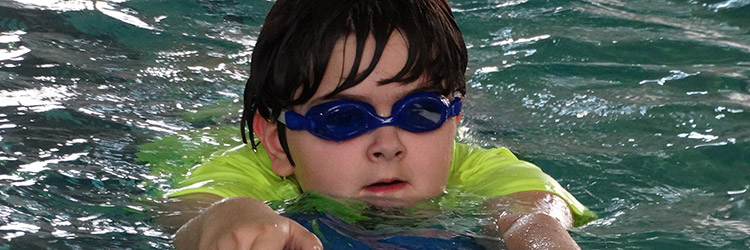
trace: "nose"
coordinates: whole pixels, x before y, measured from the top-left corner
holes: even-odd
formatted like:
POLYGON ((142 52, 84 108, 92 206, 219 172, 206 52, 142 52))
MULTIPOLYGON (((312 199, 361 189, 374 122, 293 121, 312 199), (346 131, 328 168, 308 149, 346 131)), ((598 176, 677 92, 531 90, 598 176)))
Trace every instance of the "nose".
POLYGON ((397 127, 393 126, 383 126, 372 131, 372 135, 374 139, 368 150, 368 156, 370 160, 374 162, 391 161, 398 160, 404 157, 406 153, 406 147, 402 142, 399 133, 401 133, 397 127))

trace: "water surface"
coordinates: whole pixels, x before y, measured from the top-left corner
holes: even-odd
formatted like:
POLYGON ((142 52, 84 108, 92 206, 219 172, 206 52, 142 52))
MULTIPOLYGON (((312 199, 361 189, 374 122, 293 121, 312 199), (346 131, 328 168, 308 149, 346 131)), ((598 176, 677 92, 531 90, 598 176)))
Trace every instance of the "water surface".
MULTIPOLYGON (((488 147, 504 146, 547 171, 599 215, 600 219, 571 232, 583 249, 747 249, 750 245, 750 49, 750 0, 640 1, 595 0, 561 1, 514 0, 452 1, 455 15, 469 46, 468 95, 458 140, 488 147)), ((152 224, 145 207, 132 199, 158 192, 179 176, 166 176, 166 172, 185 170, 217 148, 237 145, 240 135, 217 128, 238 124, 239 98, 248 75, 250 55, 264 17, 272 1, 168 1, 164 0, 58 1, 5 0, 0 6, 0 248, 169 248, 169 234, 152 224), (166 139, 173 148, 150 149, 141 145, 166 139), (148 150, 157 150, 159 164, 147 163, 148 150)))

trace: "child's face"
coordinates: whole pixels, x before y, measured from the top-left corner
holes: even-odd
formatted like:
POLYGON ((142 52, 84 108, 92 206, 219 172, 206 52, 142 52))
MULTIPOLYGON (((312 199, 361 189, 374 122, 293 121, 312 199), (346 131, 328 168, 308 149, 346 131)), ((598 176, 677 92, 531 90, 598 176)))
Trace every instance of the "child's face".
MULTIPOLYGON (((312 190, 335 197, 346 197, 356 199, 379 206, 410 206, 426 199, 440 195, 444 190, 448 178, 457 119, 449 118, 441 127, 435 130, 421 133, 412 133, 394 126, 383 126, 351 139, 339 142, 321 139, 304 130, 287 130, 287 140, 292 158, 296 164, 293 171, 303 190, 308 191, 312 190)), ((379 115, 386 117, 390 115, 393 104, 407 95, 429 86, 423 79, 408 84, 394 83, 378 85, 379 81, 390 78, 399 72, 405 64, 408 51, 403 37, 398 32, 394 32, 387 44, 380 60, 373 72, 361 83, 338 94, 332 99, 351 99, 368 103, 373 106, 379 115)), ((341 39, 334 48, 320 87, 312 99, 305 104, 292 108, 296 113, 304 114, 310 107, 332 100, 323 98, 333 91, 350 70, 355 54, 355 45, 353 36, 347 40, 341 39)), ((371 37, 366 46, 360 70, 364 69, 369 62, 374 50, 374 41, 371 37)))

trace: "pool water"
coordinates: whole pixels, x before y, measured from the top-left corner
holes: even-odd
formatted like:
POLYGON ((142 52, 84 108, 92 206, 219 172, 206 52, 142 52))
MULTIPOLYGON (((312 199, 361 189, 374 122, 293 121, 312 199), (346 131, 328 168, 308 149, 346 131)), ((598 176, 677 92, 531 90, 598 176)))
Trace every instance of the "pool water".
MULTIPOLYGON (((559 0, 453 0, 453 9, 469 48, 468 94, 457 140, 487 147, 507 146, 522 158, 537 164, 599 215, 600 219, 570 232, 583 249, 750 249, 750 15, 750 0, 559 0)), ((145 198, 160 193, 188 169, 215 150, 238 145, 238 111, 252 49, 270 1, 65 0, 0 0, 0 249, 28 249, 171 248, 169 233, 153 224, 145 198)))

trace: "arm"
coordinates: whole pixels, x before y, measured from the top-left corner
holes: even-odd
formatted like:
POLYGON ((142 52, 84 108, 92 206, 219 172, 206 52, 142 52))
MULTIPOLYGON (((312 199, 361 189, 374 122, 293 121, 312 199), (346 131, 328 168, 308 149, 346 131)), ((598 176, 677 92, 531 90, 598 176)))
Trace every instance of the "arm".
POLYGON ((523 249, 581 249, 565 229, 572 227, 573 221, 570 209, 566 202, 558 196, 542 191, 524 191, 515 193, 502 197, 489 200, 485 208, 490 216, 491 225, 487 225, 485 229, 489 235, 503 238, 507 248, 512 250, 523 249))
POLYGON ((264 203, 251 198, 233 198, 223 199, 218 196, 210 194, 193 194, 181 196, 177 200, 163 205, 161 210, 172 212, 157 219, 157 223, 172 229, 179 227, 174 238, 174 244, 177 249, 317 249, 322 249, 322 245, 316 236, 294 221, 279 215, 264 203))

